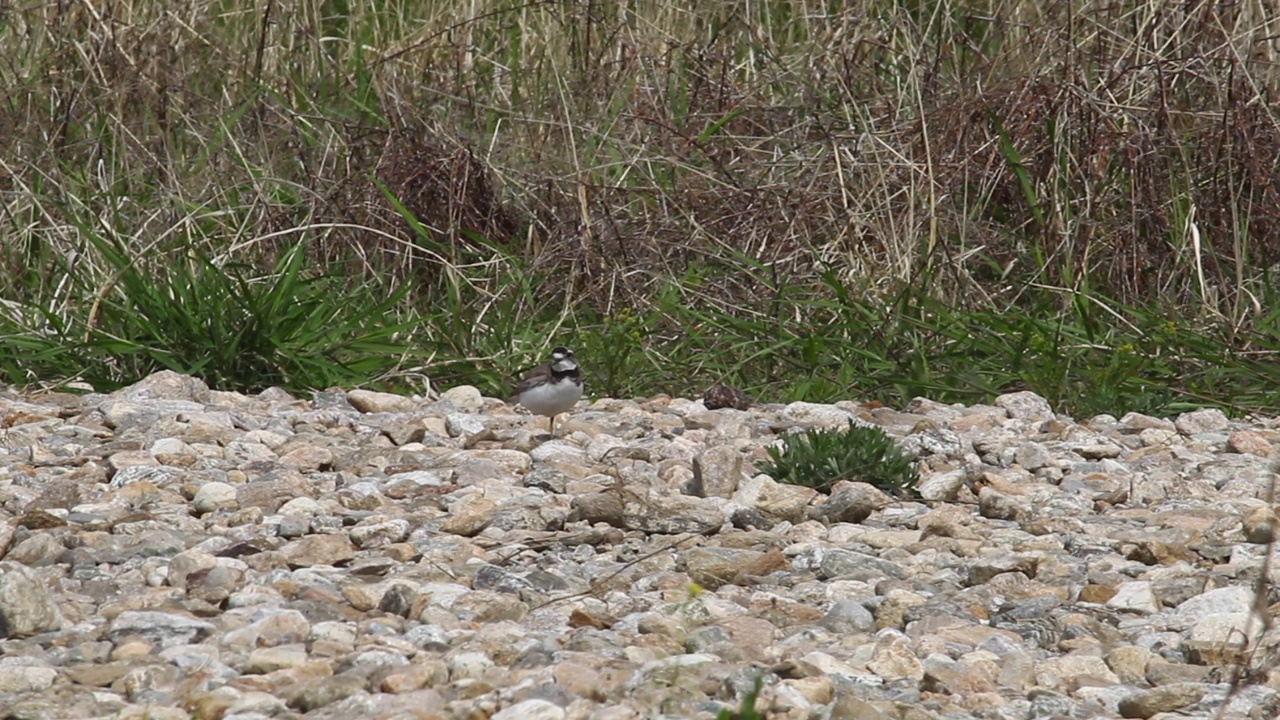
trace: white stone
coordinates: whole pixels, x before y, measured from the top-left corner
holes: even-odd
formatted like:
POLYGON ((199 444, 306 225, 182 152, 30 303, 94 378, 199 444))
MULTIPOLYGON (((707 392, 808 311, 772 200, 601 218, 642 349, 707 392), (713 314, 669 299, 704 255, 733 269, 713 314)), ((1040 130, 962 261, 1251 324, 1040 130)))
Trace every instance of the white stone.
POLYGON ((281 515, 297 515, 314 516, 322 513, 322 507, 317 501, 307 497, 298 497, 290 500, 282 505, 277 512, 281 515))
POLYGON ((831 405, 797 401, 787 405, 780 416, 780 420, 783 424, 805 428, 818 428, 845 427, 854 416, 849 412, 831 405))
POLYGON ((1187 599, 1175 608, 1174 614, 1180 618, 1191 621, 1210 614, 1227 613, 1247 613, 1252 610, 1255 597, 1252 587, 1238 585, 1213 589, 1187 599))
POLYGON ((217 481, 212 481, 202 484, 192 500, 192 506, 200 514, 209 513, 221 508, 234 507, 237 499, 237 488, 230 484, 217 481))
POLYGON ((1173 422, 1178 431, 1186 435, 1193 435, 1212 432, 1218 432, 1226 429, 1229 425, 1229 418, 1218 408, 1203 408, 1182 414, 1173 422))
POLYGON ((440 395, 440 400, 452 404, 460 413, 477 413, 482 411, 484 404, 484 398, 478 389, 469 385, 460 385, 449 389, 440 395))
POLYGON ((1160 604, 1153 591, 1149 581, 1132 581, 1120 584, 1116 589, 1115 595, 1106 602, 1106 606, 1114 609, 1130 611, 1148 614, 1160 612, 1160 604))
POLYGON ((495 666, 494 662, 489 656, 482 652, 464 652, 446 659, 450 672, 450 679, 456 682, 460 678, 480 678, 486 670, 495 666))
POLYGON ((58 672, 55 668, 31 665, 9 665, 0 667, 0 693, 19 693, 38 692, 48 689, 57 678, 58 672))
POLYGON ((566 713, 562 708, 548 701, 539 699, 529 699, 508 707, 491 716, 491 720, 564 720, 566 713))

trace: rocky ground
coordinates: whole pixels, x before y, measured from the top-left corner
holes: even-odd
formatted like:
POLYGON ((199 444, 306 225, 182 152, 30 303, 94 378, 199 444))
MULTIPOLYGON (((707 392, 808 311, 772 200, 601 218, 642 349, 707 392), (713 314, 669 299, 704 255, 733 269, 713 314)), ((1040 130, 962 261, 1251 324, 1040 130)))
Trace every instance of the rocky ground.
POLYGON ((873 720, 1176 717, 1270 720, 1280 714, 1280 630, 1274 629, 1276 564, 1268 564, 1277 423, 1264 418, 1239 423, 1209 409, 1168 420, 1135 414, 1071 421, 1028 392, 1002 396, 992 406, 954 407, 919 399, 901 410, 837 403, 708 410, 702 401, 665 398, 584 402, 546 438, 546 422, 460 386, 429 402, 363 391, 324 392, 306 400, 273 390, 254 396, 211 391, 197 380, 165 372, 113 394, 0 396, 0 718, 129 718, 163 720, 490 718, 505 720, 708 718, 739 707, 758 676, 765 686, 755 706, 771 719, 873 720), (922 501, 894 499, 864 484, 842 483, 829 497, 753 473, 769 444, 791 429, 844 425, 851 416, 881 425, 922 460, 922 501))

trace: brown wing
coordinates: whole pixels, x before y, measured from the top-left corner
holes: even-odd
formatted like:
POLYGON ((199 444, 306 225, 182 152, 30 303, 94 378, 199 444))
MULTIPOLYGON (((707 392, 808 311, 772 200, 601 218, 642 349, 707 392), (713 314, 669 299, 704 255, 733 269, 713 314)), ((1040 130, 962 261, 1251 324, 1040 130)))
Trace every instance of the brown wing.
POLYGON ((514 393, 516 399, 522 393, 550 379, 552 372, 549 363, 535 367, 516 387, 514 393))

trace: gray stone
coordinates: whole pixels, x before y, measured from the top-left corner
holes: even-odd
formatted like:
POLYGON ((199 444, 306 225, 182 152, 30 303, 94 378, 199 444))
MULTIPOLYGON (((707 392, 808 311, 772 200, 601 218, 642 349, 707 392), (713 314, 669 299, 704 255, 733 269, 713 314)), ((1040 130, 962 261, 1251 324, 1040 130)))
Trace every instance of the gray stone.
POLYGON ((484 406, 484 400, 479 390, 473 386, 461 385, 450 388, 442 393, 440 397, 440 402, 450 404, 460 412, 465 413, 478 413, 482 411, 484 406))
POLYGON ((998 491, 991 487, 982 487, 979 492, 979 511, 983 517, 998 520, 1016 520, 1028 517, 1030 513, 1030 505, 1025 499, 998 491))
POLYGON ((448 434, 452 437, 477 436, 481 435, 487 431, 483 416, 463 413, 451 413, 445 417, 448 434))
POLYGON ((363 549, 379 547, 404 541, 410 534, 410 523, 406 520, 397 518, 374 523, 358 525, 351 530, 349 534, 350 539, 359 547, 363 549))
POLYGON ((1030 471, 1034 471, 1052 464, 1054 460, 1052 453, 1042 444, 1035 442, 1027 442, 1018 447, 1015 452, 1015 461, 1024 468, 1030 471))
POLYGON ((339 675, 334 677, 320 677, 311 679, 295 687, 287 702, 289 708, 306 713, 328 706, 365 691, 365 682, 361 677, 350 675, 339 675))
POLYGON ((25 566, 11 561, 2 561, 0 565, 0 637, 24 637, 61 629, 63 620, 55 598, 38 574, 25 566))
POLYGON ((1000 395, 993 401, 996 406, 1004 409, 1010 418, 1033 421, 1052 420, 1055 416, 1051 407, 1045 399, 1028 390, 1000 395))
POLYGON ((874 616, 862 603, 852 600, 841 600, 832 604, 820 621, 821 626, 834 634, 841 635, 846 635, 853 632, 869 632, 874 630, 875 624, 874 616))
POLYGON ((779 483, 765 475, 757 475, 742 482, 732 498, 733 502, 756 511, 771 523, 783 521, 797 523, 805 520, 808 506, 819 494, 816 490, 802 486, 779 483))
POLYGON ((134 384, 119 390, 112 395, 116 397, 122 397, 133 402, 141 402, 163 400, 188 401, 202 404, 210 402, 211 396, 210 389, 201 379, 167 370, 154 373, 134 384))
POLYGON ((1142 690, 1134 693, 1119 703, 1118 709, 1122 717, 1146 719, 1160 713, 1173 712, 1198 702, 1206 693, 1206 687, 1200 684, 1184 683, 1182 684, 1168 685, 1148 690, 1142 690))
POLYGON ((887 578, 902 579, 907 577, 907 572, 898 564, 867 554, 833 548, 824 553, 818 569, 820 577, 828 579, 853 579, 874 582, 887 578))
POLYGON ((742 454, 731 446, 720 445, 711 447, 695 459, 695 479, 696 485, 693 489, 693 494, 703 497, 712 497, 731 498, 744 477, 744 463, 742 454))
POLYGON ((704 499, 679 496, 643 498, 628 495, 624 500, 623 517, 623 527, 644 532, 668 535, 686 533, 704 533, 720 527, 727 519, 720 505, 704 499))
POLYGON ((0 665, 0 693, 31 693, 43 691, 51 687, 58 676, 58 672, 56 668, 34 665, 0 665))
POLYGON ((853 414, 843 409, 830 405, 805 402, 793 402, 786 406, 780 415, 780 423, 784 426, 804 428, 842 428, 847 426, 849 421, 854 418, 853 414))
POLYGON ((199 513, 203 514, 226 508, 235 508, 237 503, 237 490, 234 485, 215 481, 202 484, 192 501, 193 508, 199 513))
POLYGON ((540 699, 529 699, 503 709, 491 716, 492 720, 563 720, 567 717, 564 710, 553 703, 540 699))
POLYGON ((47 567, 59 561, 66 548, 61 539, 49 532, 36 532, 13 546, 5 557, 8 561, 28 567, 47 567))
POLYGON ((861 523, 873 513, 891 504, 894 500, 881 490, 867 483, 840 481, 832 489, 825 502, 811 509, 810 514, 827 522, 861 523))
POLYGON ((171 613, 151 611, 123 611, 107 625, 107 638, 117 645, 131 636, 137 636, 159 648, 165 648, 199 642, 211 635, 216 628, 212 623, 181 615, 171 613))
POLYGON ((961 490, 965 487, 966 472, 963 468, 941 472, 923 474, 916 490, 923 499, 934 501, 947 501, 954 500, 961 490))
POLYGON ((1216 408, 1204 408, 1181 414, 1174 422, 1175 428, 1184 435, 1195 435, 1212 432, 1219 432, 1227 429, 1229 425, 1229 420, 1223 412, 1216 408))

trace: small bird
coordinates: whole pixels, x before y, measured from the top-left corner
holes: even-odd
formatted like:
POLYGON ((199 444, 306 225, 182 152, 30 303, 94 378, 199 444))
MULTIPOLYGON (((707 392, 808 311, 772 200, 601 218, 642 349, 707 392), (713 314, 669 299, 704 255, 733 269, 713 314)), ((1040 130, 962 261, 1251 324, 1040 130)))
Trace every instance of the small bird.
POLYGON ((557 346, 552 351, 550 362, 533 369, 516 388, 516 398, 520 404, 535 414, 548 416, 550 420, 550 430, 553 437, 556 416, 571 409, 583 395, 583 383, 579 366, 571 350, 562 346, 557 346))

